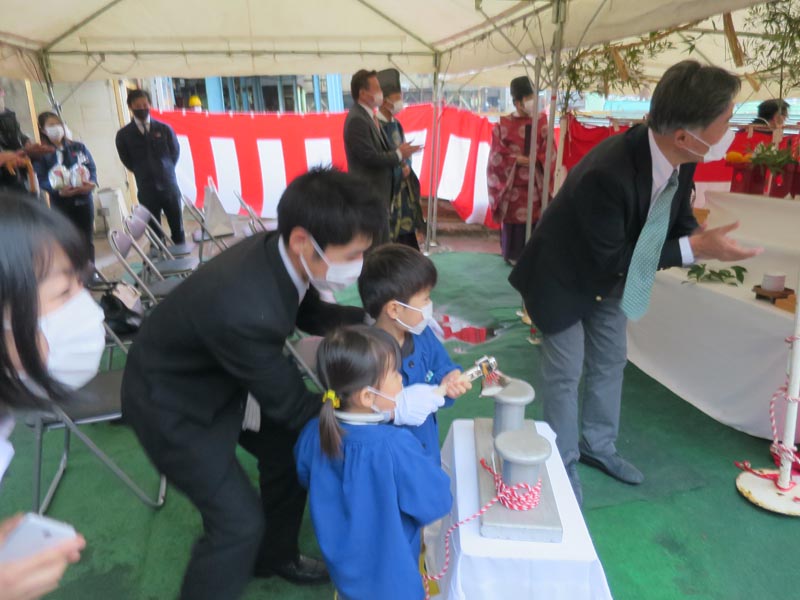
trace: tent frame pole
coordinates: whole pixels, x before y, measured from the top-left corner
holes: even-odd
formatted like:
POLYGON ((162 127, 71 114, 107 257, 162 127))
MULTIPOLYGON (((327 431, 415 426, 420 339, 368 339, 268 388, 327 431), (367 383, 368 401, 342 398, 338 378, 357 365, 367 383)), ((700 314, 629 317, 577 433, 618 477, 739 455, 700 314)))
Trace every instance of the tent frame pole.
POLYGON ((538 144, 538 118, 540 110, 539 105, 540 82, 542 63, 542 58, 537 56, 535 63, 535 75, 533 88, 534 108, 531 124, 531 130, 529 156, 529 169, 528 173, 529 177, 527 204, 526 225, 525 238, 526 242, 529 240, 532 232, 533 209, 534 199, 536 163, 538 144))
POLYGON ((432 103, 432 123, 431 146, 429 161, 429 181, 426 236, 424 247, 425 254, 430 253, 431 246, 436 245, 435 236, 438 212, 436 205, 438 201, 438 162, 440 117, 439 112, 439 97, 441 55, 437 53, 434 58, 434 69, 432 103))
POLYGON ((551 182, 551 167, 553 160, 553 147, 555 122, 560 74, 564 27, 566 19, 566 0, 557 0, 554 5, 553 18, 557 25, 554 35, 552 54, 553 70, 551 80, 551 92, 547 138, 547 143, 543 177, 543 187, 541 203, 543 213, 549 205, 549 194, 551 182))

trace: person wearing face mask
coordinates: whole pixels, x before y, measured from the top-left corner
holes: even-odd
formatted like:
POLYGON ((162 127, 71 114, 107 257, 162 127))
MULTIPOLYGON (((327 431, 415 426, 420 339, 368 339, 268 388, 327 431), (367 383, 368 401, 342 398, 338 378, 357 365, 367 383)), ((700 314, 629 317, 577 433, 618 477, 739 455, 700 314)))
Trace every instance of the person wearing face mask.
POLYGON ((133 116, 131 122, 118 131, 116 137, 116 146, 120 160, 126 168, 134 174, 138 191, 138 201, 149 210, 157 226, 153 228, 159 236, 163 236, 161 225, 161 213, 165 215, 168 223, 173 244, 183 244, 185 240, 182 212, 181 192, 178 186, 175 170, 180 154, 180 147, 174 131, 168 124, 150 118, 151 99, 148 92, 140 89, 133 89, 128 92, 127 103, 133 116))
POLYGON ((49 194, 51 207, 61 212, 73 223, 83 236, 88 249, 91 263, 95 261, 95 249, 93 240, 94 230, 94 214, 93 193, 97 185, 96 167, 91 154, 84 144, 68 139, 63 121, 56 113, 45 111, 38 116, 38 123, 42 141, 54 147, 55 151, 32 162, 41 188, 49 194), (80 165, 86 168, 82 181, 68 181, 65 187, 54 188, 50 175, 52 168, 62 166, 68 170, 80 165))
MULTIPOLYGON (((389 224, 390 240, 419 250, 417 231, 424 226, 420 197, 420 185, 417 176, 412 169, 410 157, 394 167, 389 224)), ((398 148, 406 142, 403 127, 396 117, 403 110, 404 106, 398 69, 387 69, 377 73, 384 100, 377 114, 384 136, 393 148, 398 148)))
POLYGON ((384 211, 386 224, 375 240, 375 246, 384 243, 389 240, 389 219, 391 203, 393 196, 395 168, 402 168, 403 163, 421 148, 404 142, 395 147, 385 135, 377 116, 377 112, 385 102, 376 71, 369 71, 362 69, 355 73, 351 80, 351 91, 354 104, 349 111, 345 121, 343 136, 349 172, 369 183, 373 199, 384 211))
POLYGON ((398 369, 401 359, 398 346, 391 336, 380 329, 363 326, 353 326, 338 329, 323 340, 317 354, 318 375, 325 390, 320 415, 308 423, 301 433, 294 451, 300 484, 309 491, 309 509, 316 536, 338 594, 350 600, 421 600, 426 596, 418 565, 422 528, 447 514, 452 504, 449 478, 439 466, 431 463, 417 440, 408 431, 384 423, 380 412, 393 410, 394 399, 403 394, 403 382, 398 369))
POLYGON ((508 281, 521 293, 529 313, 543 334, 541 372, 537 397, 543 398, 544 418, 556 432, 558 448, 579 501, 583 496, 576 464, 580 461, 630 485, 642 483, 644 474, 617 453, 616 440, 618 432, 623 375, 626 359, 626 320, 639 320, 647 310, 657 269, 689 265, 699 258, 738 262, 758 254, 762 249, 744 247, 728 236, 738 224, 709 229, 699 227, 693 215, 690 200, 695 164, 723 158, 734 136, 728 125, 741 81, 723 69, 686 60, 667 69, 653 94, 648 122, 597 144, 570 172, 550 207, 546 210, 508 281), (578 385, 582 375, 585 382, 580 423, 578 417, 578 385))
MULTIPOLYGON (((0 304, 3 320, 3 334, 0 338, 0 481, 13 456, 13 448, 8 439, 14 424, 13 411, 45 409, 50 405, 68 400, 73 390, 89 382, 97 372, 105 343, 102 311, 81 284, 81 275, 88 263, 87 249, 79 233, 63 215, 25 196, 3 192, 0 196, 0 304)), ((25 600, 37 598, 55 589, 69 564, 78 561, 86 540, 79 536, 26 558, 0 563, 0 600, 25 600)), ((18 516, 0 522, 0 547, 20 521, 18 516)))
POLYGON ((225 251, 190 276, 152 311, 139 331, 129 353, 122 385, 122 410, 154 465, 197 507, 203 518, 204 532, 195 545, 183 580, 181 599, 227 600, 239 597, 251 576, 279 576, 301 585, 328 581, 322 562, 300 555, 298 538, 306 497, 296 478, 292 450, 299 431, 320 409, 319 397, 308 390, 296 365, 284 355, 284 343, 296 328, 319 336, 338 326, 365 322, 363 309, 325 303, 320 300, 320 291, 334 292, 356 282, 365 252, 385 223, 385 212, 371 197, 363 180, 332 169, 315 169, 291 181, 278 204, 278 232, 254 235, 225 251), (258 459, 260 474, 260 499, 235 456, 238 443, 258 459), (248 391, 261 407, 260 431, 241 431, 248 391))
MULTIPOLYGON (((525 148, 526 140, 530 143, 532 121, 536 101, 531 83, 526 75, 511 80, 510 89, 515 109, 510 115, 501 117, 492 132, 492 142, 487 167, 487 184, 493 221, 501 224, 501 254, 508 264, 515 264, 525 244, 529 179, 529 156, 525 148)), ((536 120, 538 132, 534 176, 534 188, 532 222, 535 227, 540 215, 545 156, 547 144, 547 120, 544 113, 539 113, 536 120)))
MULTIPOLYGON (((401 362, 399 366, 404 386, 419 384, 442 386, 446 395, 444 406, 449 407, 471 387, 471 383, 460 380, 461 368, 450 359, 445 348, 430 327, 433 317, 433 306, 430 295, 437 282, 437 273, 433 262, 420 252, 399 244, 388 244, 376 249, 367 256, 357 284, 364 309, 376 321, 375 326, 391 335, 401 348, 401 362)), ((440 465, 440 452, 437 416, 435 412, 429 415, 421 425, 407 427, 421 443, 434 464, 440 465)))

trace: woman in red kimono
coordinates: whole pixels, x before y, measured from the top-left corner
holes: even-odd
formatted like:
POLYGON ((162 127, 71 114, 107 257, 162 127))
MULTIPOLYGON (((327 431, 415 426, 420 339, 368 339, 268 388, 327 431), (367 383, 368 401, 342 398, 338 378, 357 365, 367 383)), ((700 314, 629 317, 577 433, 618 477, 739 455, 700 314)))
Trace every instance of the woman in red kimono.
MULTIPOLYGON (((529 173, 529 158, 525 151, 526 126, 531 126, 535 103, 533 91, 529 78, 524 76, 511 80, 510 89, 516 111, 508 116, 503 116, 493 130, 491 151, 489 156, 487 172, 488 193, 494 221, 502 224, 501 243, 502 254, 505 260, 513 265, 519 257, 525 244, 525 227, 526 223, 529 173)), ((547 136, 547 118, 540 112, 537 121, 538 128, 532 225, 537 224, 541 211, 541 199, 547 136)))

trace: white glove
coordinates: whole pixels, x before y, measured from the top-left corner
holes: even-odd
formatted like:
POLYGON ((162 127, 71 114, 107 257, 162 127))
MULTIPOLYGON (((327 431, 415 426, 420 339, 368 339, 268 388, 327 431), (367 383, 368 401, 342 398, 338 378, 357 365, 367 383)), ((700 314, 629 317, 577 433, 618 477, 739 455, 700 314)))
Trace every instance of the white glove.
POLYGON ((422 425, 429 415, 437 411, 439 407, 443 406, 445 401, 444 395, 439 392, 437 386, 425 384, 415 384, 404 388, 402 393, 396 397, 396 406, 394 412, 394 424, 416 426, 422 425))

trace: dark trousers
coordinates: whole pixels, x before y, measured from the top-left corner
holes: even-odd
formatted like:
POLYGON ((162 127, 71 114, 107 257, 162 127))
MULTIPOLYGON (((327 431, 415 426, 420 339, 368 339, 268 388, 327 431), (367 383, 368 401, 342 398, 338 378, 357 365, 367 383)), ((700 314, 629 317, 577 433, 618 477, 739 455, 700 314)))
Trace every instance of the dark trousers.
POLYGON ((501 231, 501 249, 503 258, 507 261, 517 261, 519 258, 525 246, 525 236, 526 224, 517 224, 503 223, 501 231))
POLYGON ((91 195, 78 197, 54 198, 52 202, 52 207, 62 213, 74 224, 86 241, 92 263, 95 261, 95 249, 93 241, 94 229, 94 207, 93 200, 91 195))
POLYGON ((297 556, 297 539, 305 504, 306 493, 297 482, 293 450, 297 434, 263 421, 260 433, 241 433, 243 405, 232 406, 216 416, 212 424, 204 425, 125 393, 123 403, 123 412, 156 468, 197 507, 202 516, 203 534, 196 542, 184 576, 180 598, 184 600, 225 600, 239 598, 253 573, 297 556), (243 446, 258 458, 261 477, 261 499, 236 458, 235 451, 241 434, 243 446))
POLYGON ((420 249, 415 231, 408 233, 400 233, 397 237, 396 243, 406 245, 419 251, 420 249))
POLYGON ((163 190, 150 190, 140 189, 138 193, 138 201, 152 213, 155 224, 154 229, 163 241, 164 236, 161 224, 161 218, 162 210, 167 219, 173 243, 180 244, 185 243, 185 236, 183 227, 181 193, 178 188, 163 190))

